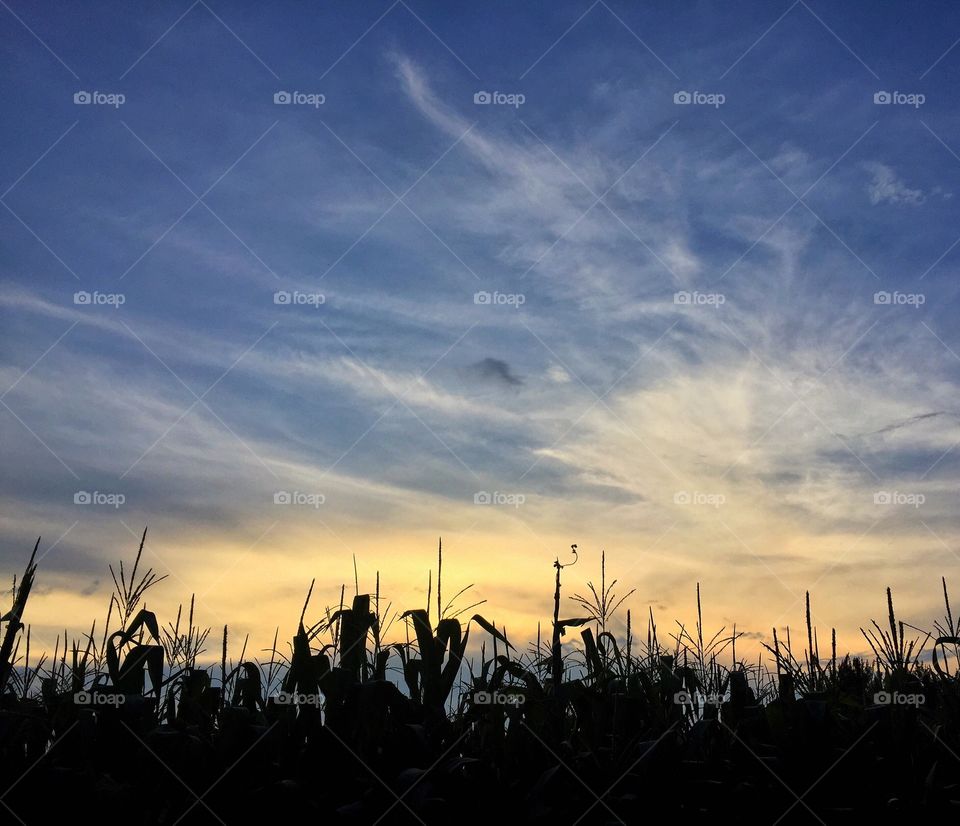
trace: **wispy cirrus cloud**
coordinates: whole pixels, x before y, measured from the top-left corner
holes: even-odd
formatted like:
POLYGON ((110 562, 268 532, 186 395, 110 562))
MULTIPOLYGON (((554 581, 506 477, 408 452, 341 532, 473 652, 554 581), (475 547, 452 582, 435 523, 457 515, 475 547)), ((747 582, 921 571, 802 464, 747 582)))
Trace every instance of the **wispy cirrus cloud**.
MULTIPOLYGON (((604 548, 644 597, 668 610, 683 604, 695 576, 718 598, 718 611, 755 625, 788 611, 806 586, 823 587, 849 629, 855 608, 831 575, 855 576, 865 592, 898 579, 918 612, 929 607, 923 589, 955 561, 952 523, 960 344, 949 323, 957 302, 951 193, 960 168, 912 115, 872 106, 873 79, 848 57, 794 32, 788 50, 773 31, 723 79, 728 102, 718 110, 672 104, 677 81, 658 64, 638 72, 635 40, 612 20, 617 41, 597 16, 517 85, 528 101, 515 110, 473 104, 477 85, 431 40, 413 43, 404 29, 377 28, 328 78, 327 103, 316 111, 272 106, 273 81, 239 52, 211 74, 171 66, 164 51, 139 66, 123 118, 192 187, 211 184, 239 157, 207 201, 174 224, 193 198, 118 122, 89 117, 14 190, 9 203, 81 278, 79 283, 11 216, 2 267, 6 324, 0 373, 10 390, 0 429, 10 453, 1 487, 17 510, 1 522, 7 547, 23 545, 36 527, 67 536, 45 563, 63 601, 71 576, 81 576, 93 602, 105 559, 145 522, 184 592, 197 579, 220 583, 204 601, 219 614, 260 605, 266 617, 321 568, 341 571, 354 553, 366 567, 384 564, 411 604, 420 597, 437 532, 477 587, 493 598, 508 576, 535 583, 563 547, 604 548), (123 513, 78 509, 71 497, 80 488, 126 493, 123 513), (119 308, 74 305, 77 289, 123 292, 119 308), (277 491, 325 495, 322 507, 279 506, 277 491), (475 505, 479 492, 523 495, 523 506, 475 505), (324 297, 311 303, 275 303, 276 291, 324 297), (820 71, 807 71, 811 48, 823 52, 820 71), (283 579, 264 595, 264 569, 283 579)), ((689 88, 711 86, 763 30, 728 54, 706 28, 696 49, 665 19, 664 53, 689 88)), ((36 138, 78 114, 66 103, 14 141, 12 181, 36 158, 36 138)), ((286 48, 285 84, 317 76, 311 51, 286 48)), ((953 118, 931 90, 927 126, 948 137, 953 118)), ((530 586, 511 625, 532 629, 539 599, 530 586)), ((484 88, 512 88, 503 53, 484 75, 484 88)), ((16 80, 58 101, 55 81, 35 72, 16 80)))

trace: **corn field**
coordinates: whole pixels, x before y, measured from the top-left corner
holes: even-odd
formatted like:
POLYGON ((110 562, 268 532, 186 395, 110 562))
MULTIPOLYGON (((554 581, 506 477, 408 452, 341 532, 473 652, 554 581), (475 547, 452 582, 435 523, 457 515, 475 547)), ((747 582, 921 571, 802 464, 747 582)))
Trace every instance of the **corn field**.
POLYGON ((314 607, 310 583, 294 636, 284 645, 278 631, 265 657, 248 655, 246 642, 195 624, 193 601, 165 622, 143 607, 145 593, 165 578, 142 564, 143 539, 132 565, 110 567, 114 587, 103 627, 57 639, 56 651, 30 654, 29 599, 36 578, 38 541, 2 618, 0 652, 0 818, 9 823, 72 822, 143 824, 245 823, 442 824, 460 823, 633 824, 666 817, 677 823, 865 823, 909 823, 960 815, 960 630, 943 580, 944 618, 924 631, 897 619, 890 589, 886 594, 886 618, 861 629, 869 656, 838 655, 835 631, 822 643, 810 619, 810 594, 799 635, 776 630, 753 663, 738 658, 736 629, 705 630, 697 585, 697 625, 660 631, 652 611, 638 624, 601 563, 599 583, 569 592, 572 561, 553 563, 553 612, 534 641, 522 646, 469 601, 469 587, 443 602, 441 549, 426 605, 394 610, 379 593, 355 593, 331 607, 314 607))

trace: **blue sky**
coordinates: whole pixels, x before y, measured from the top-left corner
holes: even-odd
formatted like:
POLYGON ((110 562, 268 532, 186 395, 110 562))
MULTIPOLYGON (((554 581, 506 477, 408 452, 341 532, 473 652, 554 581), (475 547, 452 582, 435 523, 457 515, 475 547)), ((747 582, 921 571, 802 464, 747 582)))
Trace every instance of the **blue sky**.
POLYGON ((956 571, 960 348, 957 324, 960 14, 952 3, 490 3, 405 2, 356 4, 47 4, 4 3, 2 48, 2 312, 3 564, 12 575, 38 532, 45 548, 38 627, 56 627, 69 608, 92 616, 104 603, 106 562, 128 552, 149 522, 151 563, 172 576, 163 602, 201 594, 206 623, 274 624, 315 575, 331 601, 357 558, 366 583, 381 569, 403 603, 421 601, 437 535, 496 615, 527 631, 549 610, 550 561, 573 541, 594 561, 602 546, 637 592, 635 605, 682 613, 699 578, 720 622, 736 621, 755 634, 802 617, 797 599, 811 587, 823 626, 837 625, 856 648, 856 624, 883 609, 881 588, 890 583, 919 624, 937 614, 939 577, 956 571), (122 494, 123 504, 74 504, 77 493, 122 494), (274 504, 281 492, 302 494, 299 504, 274 504), (79 92, 100 93, 97 103, 74 103, 79 92), (279 92, 312 96, 276 104, 279 92))

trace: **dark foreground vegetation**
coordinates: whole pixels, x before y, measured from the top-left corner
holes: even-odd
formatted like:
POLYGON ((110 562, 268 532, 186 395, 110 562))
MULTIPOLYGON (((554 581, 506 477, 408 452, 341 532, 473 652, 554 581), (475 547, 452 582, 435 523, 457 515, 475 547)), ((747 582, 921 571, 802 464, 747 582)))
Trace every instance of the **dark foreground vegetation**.
POLYGON ((290 646, 276 642, 263 658, 248 655, 245 643, 194 626, 193 603, 165 625, 143 606, 144 593, 163 578, 140 566, 143 542, 132 567, 112 569, 115 588, 104 628, 71 639, 65 631, 53 655, 31 659, 26 607, 36 573, 35 554, 14 587, 12 609, 0 619, 0 821, 14 823, 232 824, 237 823, 449 824, 822 823, 829 824, 955 822, 960 814, 960 634, 943 581, 945 618, 926 631, 897 620, 888 589, 885 621, 864 628, 870 657, 837 656, 835 634, 822 647, 808 609, 800 641, 776 630, 757 663, 738 660, 736 629, 706 635, 697 587, 697 627, 679 626, 661 638, 651 612, 642 635, 616 615, 622 603, 602 564, 599 584, 569 599, 561 597, 570 564, 554 563, 554 614, 543 637, 521 652, 501 628, 474 611, 463 591, 443 602, 441 553, 426 605, 401 613, 381 599, 379 587, 320 612, 311 608, 309 592, 290 646))

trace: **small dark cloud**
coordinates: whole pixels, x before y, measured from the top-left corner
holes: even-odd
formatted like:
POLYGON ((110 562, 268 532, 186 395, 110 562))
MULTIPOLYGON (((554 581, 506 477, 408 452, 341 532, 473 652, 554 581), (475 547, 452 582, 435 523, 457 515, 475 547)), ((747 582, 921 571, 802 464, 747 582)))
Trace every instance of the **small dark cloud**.
POLYGON ((100 584, 100 579, 93 579, 87 586, 81 590, 81 594, 85 596, 90 596, 94 594, 98 591, 100 584))
POLYGON ((502 360, 488 357, 468 366, 467 371, 471 377, 480 381, 496 383, 511 386, 519 386, 523 384, 523 380, 513 374, 509 364, 502 360))
MULTIPOLYGON (((767 638, 767 632, 744 630, 738 627, 736 632, 739 638, 753 640, 762 641, 767 638)), ((736 622, 734 618, 724 618, 725 625, 732 627, 736 622)))

